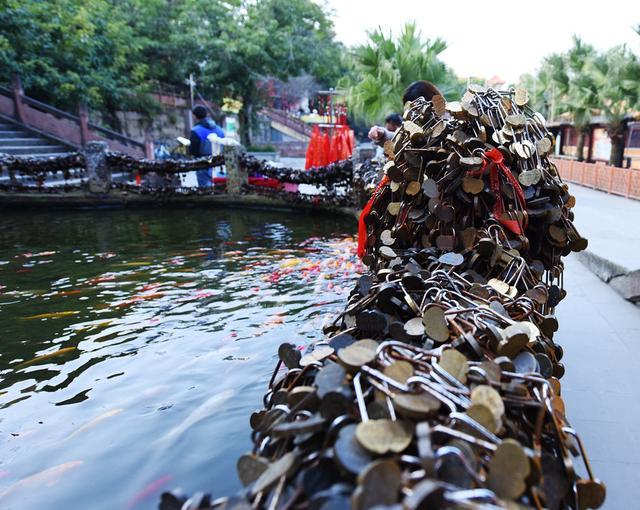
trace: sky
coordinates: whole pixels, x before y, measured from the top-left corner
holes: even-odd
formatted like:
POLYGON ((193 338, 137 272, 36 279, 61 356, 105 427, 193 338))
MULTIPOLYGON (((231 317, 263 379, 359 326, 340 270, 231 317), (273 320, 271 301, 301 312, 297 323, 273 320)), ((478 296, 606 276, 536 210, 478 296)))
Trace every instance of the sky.
POLYGON ((640 0, 607 0, 593 3, 573 0, 539 0, 527 2, 512 0, 493 1, 447 0, 434 2, 413 0, 323 0, 333 12, 337 38, 348 46, 366 42, 366 32, 379 26, 386 32, 398 33, 405 22, 415 20, 424 37, 445 39, 449 47, 440 56, 461 77, 477 76, 487 78, 498 76, 508 82, 516 82, 521 74, 535 72, 546 54, 563 51, 571 47, 571 34, 576 34, 601 51, 615 45, 625 43, 640 55, 640 36, 633 31, 633 27, 640 25, 640 0))

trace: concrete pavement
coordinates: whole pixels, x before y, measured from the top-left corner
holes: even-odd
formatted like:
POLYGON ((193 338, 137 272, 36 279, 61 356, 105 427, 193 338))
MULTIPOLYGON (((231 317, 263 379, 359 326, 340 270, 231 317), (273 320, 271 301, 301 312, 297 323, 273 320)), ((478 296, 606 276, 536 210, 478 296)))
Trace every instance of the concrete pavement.
MULTIPOLYGON (((640 485, 637 480, 640 469, 640 407, 636 390, 640 385, 640 371, 638 365, 640 358, 640 310, 622 297, 583 266, 574 254, 566 259, 565 286, 569 295, 556 308, 560 326, 554 340, 564 347, 566 373, 562 380, 562 395, 566 403, 568 419, 583 440, 596 476, 606 483, 608 496, 603 509, 616 510, 637 508, 640 500, 640 485)), ((585 470, 579 465, 579 472, 584 474, 585 470)))
POLYGON ((578 258, 595 274, 627 299, 635 302, 640 301, 640 201, 609 194, 574 184, 570 184, 570 191, 576 197, 575 224, 581 234, 589 240, 589 245, 587 250, 578 254, 578 258))
POLYGON ((305 165, 305 158, 291 157, 279 157, 278 162, 283 166, 289 168, 300 169, 300 170, 304 169, 305 165))

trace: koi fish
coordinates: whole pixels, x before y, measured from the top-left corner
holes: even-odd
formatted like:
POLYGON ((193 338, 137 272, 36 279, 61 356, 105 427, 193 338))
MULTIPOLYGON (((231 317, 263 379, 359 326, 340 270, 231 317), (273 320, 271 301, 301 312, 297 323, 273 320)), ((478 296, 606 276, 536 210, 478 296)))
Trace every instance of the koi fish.
POLYGON ((251 271, 255 270, 256 267, 258 267, 266 265, 266 262, 259 261, 255 261, 245 266, 240 269, 242 271, 251 271))
POLYGON ((211 416, 217 409, 237 394, 236 390, 228 389, 214 395, 189 414, 189 415, 184 421, 174 428, 161 439, 164 441, 175 439, 179 437, 197 423, 211 416))
POLYGON ((165 284, 162 283, 151 283, 143 286, 140 290, 142 292, 146 292, 150 290, 153 290, 165 284))
POLYGON ((34 358, 28 361, 21 363, 14 368, 20 369, 35 363, 55 357, 77 350, 77 347, 67 347, 58 350, 54 352, 41 355, 34 358))
POLYGON ((126 510, 131 510, 137 506, 140 503, 149 497, 155 495, 162 487, 173 479, 172 476, 167 474, 150 483, 146 486, 137 494, 130 500, 126 507, 126 510))
POLYGON ((188 288, 192 287, 197 286, 198 282, 194 281, 190 281, 186 282, 180 282, 175 284, 176 287, 184 288, 188 288))
POLYGON ((106 282, 115 281, 116 279, 115 275, 103 275, 105 276, 101 276, 90 279, 85 282, 88 285, 94 285, 100 283, 106 282))
POLYGON ((0 498, 3 498, 23 489, 38 485, 44 485, 47 487, 51 487, 57 484, 65 473, 83 464, 83 461, 79 460, 77 461, 71 461, 52 467, 23 479, 13 484, 0 493, 0 498))
POLYGON ((213 361, 217 361, 235 352, 238 352, 241 348, 236 345, 227 345, 198 356, 195 356, 176 368, 176 372, 180 373, 183 371, 196 365, 205 366, 213 361))
POLYGON ((71 316, 76 315, 80 313, 79 311, 63 311, 61 312, 52 312, 39 314, 31 316, 24 317, 23 319, 27 320, 42 319, 50 319, 48 318, 54 319, 71 316))
POLYGON ((64 441, 70 440, 87 431, 94 427, 103 421, 109 418, 117 415, 123 412, 125 410, 121 408, 115 408, 104 413, 91 420, 65 438, 64 441))
POLYGON ((56 296, 63 296, 76 295, 82 293, 82 291, 78 289, 73 289, 75 290, 61 291, 60 291, 54 294, 56 296))
POLYGON ((125 262, 116 264, 117 267, 137 267, 149 265, 152 263, 149 261, 133 261, 131 262, 125 262))
POLYGON ((114 320, 108 320, 100 322, 88 324, 83 326, 73 327, 73 330, 78 333, 100 329, 109 326, 114 320))
POLYGON ((281 277, 285 274, 283 271, 279 270, 274 270, 268 275, 262 278, 264 279, 262 280, 272 283, 278 283, 281 277))
POLYGON ((131 298, 121 302, 114 305, 113 306, 117 308, 121 308, 125 307, 130 306, 138 302, 151 300, 160 298, 164 296, 164 293, 159 292, 155 293, 143 295, 136 295, 131 298))
POLYGON ((42 251, 44 252, 35 253, 27 252, 21 255, 24 256, 22 257, 29 258, 41 256, 48 256, 53 255, 57 252, 55 251, 42 251))
POLYGON ((21 431, 15 433, 11 432, 11 436, 16 437, 24 438, 29 436, 37 432, 37 429, 27 429, 25 430, 19 430, 21 431))
POLYGON ((280 324, 284 323, 284 316, 281 314, 275 314, 268 318, 264 323, 265 326, 271 326, 280 324))
POLYGON ((283 268, 289 268, 294 267, 300 265, 303 261, 303 259, 293 258, 291 259, 286 259, 281 262, 280 263, 280 267, 283 268))
POLYGON ((301 250, 285 249, 273 249, 268 251, 267 250, 267 255, 285 255, 293 253, 301 250))

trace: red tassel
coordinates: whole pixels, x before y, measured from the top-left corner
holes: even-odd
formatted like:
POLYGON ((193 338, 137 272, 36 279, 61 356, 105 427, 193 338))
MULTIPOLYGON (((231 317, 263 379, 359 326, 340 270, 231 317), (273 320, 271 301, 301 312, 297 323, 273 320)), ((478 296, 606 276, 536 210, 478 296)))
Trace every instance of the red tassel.
POLYGON ((361 259, 365 253, 367 237, 367 231, 365 221, 365 219, 370 212, 382 188, 389 182, 389 178, 385 175, 377 186, 369 200, 362 210, 359 217, 358 234, 358 245, 357 254, 361 259))

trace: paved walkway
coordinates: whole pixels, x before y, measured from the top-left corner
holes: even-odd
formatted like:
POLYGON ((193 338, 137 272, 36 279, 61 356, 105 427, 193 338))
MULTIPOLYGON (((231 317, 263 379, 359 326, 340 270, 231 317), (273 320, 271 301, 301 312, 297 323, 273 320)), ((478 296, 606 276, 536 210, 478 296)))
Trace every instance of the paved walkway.
POLYGON ((305 166, 305 158, 280 157, 278 162, 285 167, 297 169, 303 170, 305 166))
POLYGON ((583 236, 588 238, 589 242, 588 250, 601 258, 608 260, 631 271, 640 269, 640 201, 609 194, 578 185, 570 183, 570 192, 576 197, 575 218, 575 224, 583 236))
MULTIPOLYGON (((577 430, 584 442, 596 476, 606 483, 608 492, 607 500, 603 508, 613 510, 637 508, 640 500, 640 484, 637 479, 640 468, 640 408, 637 390, 640 386, 640 309, 624 299, 609 286, 600 280, 578 261, 574 254, 566 259, 565 285, 569 295, 556 309, 560 327, 554 339, 564 347, 566 373, 562 381, 562 395, 566 403, 568 420, 577 430)), ((580 193, 582 199, 590 194, 580 193)))

